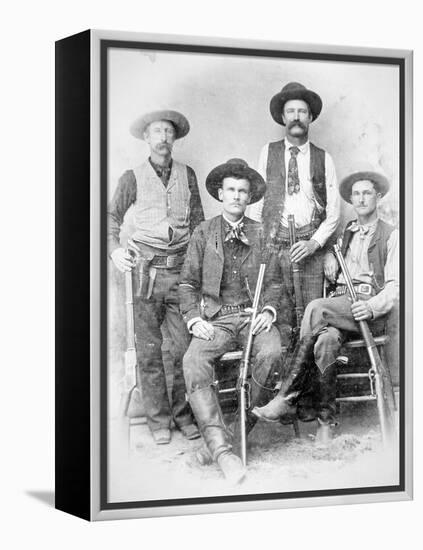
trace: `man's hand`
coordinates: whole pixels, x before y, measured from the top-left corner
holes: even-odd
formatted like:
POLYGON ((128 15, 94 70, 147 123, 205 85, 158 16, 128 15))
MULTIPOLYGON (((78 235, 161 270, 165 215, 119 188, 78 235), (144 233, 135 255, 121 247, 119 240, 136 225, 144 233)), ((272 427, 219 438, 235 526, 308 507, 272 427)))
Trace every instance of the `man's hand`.
POLYGON ((204 320, 200 320, 195 322, 191 328, 193 335, 198 338, 206 340, 212 340, 214 337, 214 328, 212 324, 204 320))
POLYGON ((260 334, 264 329, 267 333, 272 326, 274 317, 271 311, 264 311, 256 316, 255 321, 253 328, 253 335, 260 334))
POLYGON ((291 262, 299 262, 303 260, 314 253, 320 246, 318 242, 313 239, 309 239, 311 240, 305 241, 301 240, 297 242, 291 247, 290 252, 290 256, 291 262))
POLYGON ((328 252, 325 256, 324 261, 324 272, 325 276, 329 281, 333 283, 335 282, 338 270, 338 262, 336 258, 332 253, 328 252))
POLYGON ((122 272, 129 271, 134 267, 134 262, 132 256, 123 248, 117 248, 111 253, 111 258, 118 270, 122 272))
POLYGON ((351 304, 351 311, 355 321, 363 321, 372 319, 373 313, 369 305, 366 301, 359 300, 351 304))

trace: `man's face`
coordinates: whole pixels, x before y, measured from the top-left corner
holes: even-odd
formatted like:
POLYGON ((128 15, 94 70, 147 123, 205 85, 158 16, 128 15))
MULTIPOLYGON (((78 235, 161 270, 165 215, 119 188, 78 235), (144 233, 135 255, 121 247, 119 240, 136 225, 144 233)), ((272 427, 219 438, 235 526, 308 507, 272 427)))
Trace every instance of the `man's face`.
POLYGON ((145 141, 149 144, 151 151, 162 156, 166 156, 171 153, 176 136, 175 128, 171 122, 164 120, 160 121, 154 121, 148 126, 144 134, 145 141))
POLYGON ((377 192, 372 182, 365 180, 361 181, 358 181, 353 184, 351 191, 351 201, 356 213, 360 216, 364 216, 366 217, 374 213, 377 207, 378 202, 381 197, 381 194, 377 192))
POLYGON ((312 121, 312 116, 308 104, 304 101, 295 99, 287 101, 284 105, 282 115, 283 122, 285 123, 287 135, 297 138, 306 137, 308 136, 308 130, 309 126, 312 121))
POLYGON ((225 177, 222 182, 222 187, 218 189, 218 195, 220 200, 222 201, 223 211, 229 219, 234 220, 240 219, 244 213, 250 201, 250 182, 246 179, 237 179, 230 177, 225 177))

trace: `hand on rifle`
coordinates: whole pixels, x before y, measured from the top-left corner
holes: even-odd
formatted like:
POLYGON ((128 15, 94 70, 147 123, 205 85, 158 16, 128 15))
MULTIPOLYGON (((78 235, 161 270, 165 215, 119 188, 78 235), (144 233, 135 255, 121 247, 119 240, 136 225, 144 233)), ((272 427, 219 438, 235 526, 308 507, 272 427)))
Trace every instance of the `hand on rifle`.
POLYGON ((320 246, 318 242, 313 239, 307 240, 309 241, 300 240, 293 245, 290 249, 290 256, 291 262, 299 262, 303 260, 314 253, 320 246))
POLYGON ((130 271, 133 268, 135 264, 132 256, 126 249, 122 248, 116 248, 111 254, 111 258, 114 264, 120 272, 130 271))
POLYGON ((204 320, 199 320, 195 322, 191 328, 193 335, 198 338, 206 340, 212 340, 214 337, 214 328, 212 324, 204 320))
MULTIPOLYGON (((267 310, 257 315, 253 327, 253 335, 259 334, 264 330, 268 333, 271 328, 274 320, 274 316, 272 312, 267 310)), ((246 308, 245 312, 252 312, 252 308, 246 308)))
POLYGON ((351 304, 351 311, 355 321, 364 321, 369 320, 373 318, 373 313, 367 301, 359 300, 351 304))
POLYGON ((334 283, 336 279, 336 277, 338 270, 338 262, 336 258, 332 253, 328 252, 325 256, 324 261, 324 273, 326 278, 332 283, 334 283))

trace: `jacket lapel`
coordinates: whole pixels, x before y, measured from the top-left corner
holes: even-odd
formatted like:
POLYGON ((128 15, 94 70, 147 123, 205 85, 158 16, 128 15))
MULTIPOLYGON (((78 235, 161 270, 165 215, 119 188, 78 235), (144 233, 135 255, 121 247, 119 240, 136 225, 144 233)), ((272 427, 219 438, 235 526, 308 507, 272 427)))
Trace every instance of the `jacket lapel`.
POLYGON ((223 243, 223 231, 222 227, 223 223, 223 219, 220 215, 216 220, 216 222, 211 233, 212 243, 213 248, 220 259, 223 265, 224 260, 223 243))
POLYGON ((254 247, 259 246, 259 243, 257 230, 261 226, 251 223, 250 218, 244 218, 244 232, 250 244, 249 246, 244 246, 243 254, 241 260, 241 264, 245 262, 245 261, 249 256, 252 252, 254 247))

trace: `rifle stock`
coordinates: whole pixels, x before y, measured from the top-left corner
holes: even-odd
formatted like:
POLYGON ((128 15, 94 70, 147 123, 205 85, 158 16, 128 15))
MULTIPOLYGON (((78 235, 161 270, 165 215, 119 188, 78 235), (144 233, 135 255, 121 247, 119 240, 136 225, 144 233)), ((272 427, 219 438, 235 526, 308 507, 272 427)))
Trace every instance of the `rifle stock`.
POLYGON ((240 437, 241 459, 245 468, 247 459, 246 447, 247 445, 246 424, 246 416, 249 405, 249 385, 247 381, 247 377, 250 363, 250 358, 254 336, 253 331, 254 323, 257 316, 259 301, 262 289, 266 264, 262 263, 260 267, 257 281, 255 291, 250 322, 250 326, 246 345, 244 349, 243 355, 240 366, 240 372, 237 385, 240 420, 239 424, 240 430, 240 437))
MULTIPOLYGON (((391 444, 395 433, 392 402, 392 389, 391 380, 384 364, 381 360, 372 334, 366 321, 359 321, 358 324, 366 347, 374 377, 378 411, 382 437, 384 444, 391 444)), ((347 285, 348 291, 353 302, 357 302, 357 296, 347 267, 343 256, 339 246, 336 244, 334 248, 337 259, 347 285)))

